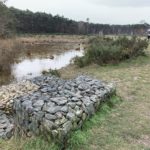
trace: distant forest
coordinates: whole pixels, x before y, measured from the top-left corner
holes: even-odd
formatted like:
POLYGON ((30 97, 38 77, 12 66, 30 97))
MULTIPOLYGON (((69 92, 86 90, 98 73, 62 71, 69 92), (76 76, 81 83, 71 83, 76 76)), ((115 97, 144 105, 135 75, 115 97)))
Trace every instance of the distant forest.
POLYGON ((103 24, 99 24, 89 23, 87 18, 87 22, 79 21, 81 22, 79 22, 69 19, 63 17, 58 15, 54 16, 50 14, 38 12, 34 13, 28 10, 25 11, 21 10, 11 7, 12 8, 8 8, 10 14, 14 21, 14 25, 16 33, 23 34, 27 33, 34 34, 57 34, 55 33, 62 34, 100 34, 109 35, 113 34, 120 35, 120 34, 127 35, 144 35, 149 27, 149 25, 145 23, 146 24, 126 25, 115 25, 103 24))

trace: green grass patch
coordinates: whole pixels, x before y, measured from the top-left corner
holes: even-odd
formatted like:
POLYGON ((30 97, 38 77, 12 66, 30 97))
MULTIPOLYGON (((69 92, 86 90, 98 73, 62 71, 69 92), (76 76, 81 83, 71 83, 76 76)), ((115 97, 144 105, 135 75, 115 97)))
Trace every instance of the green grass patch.
POLYGON ((52 142, 48 141, 47 141, 42 137, 38 137, 33 139, 32 139, 24 144, 23 149, 24 150, 59 150, 59 146, 52 142))
POLYGON ((121 102, 121 98, 120 98, 116 96, 115 96, 113 97, 107 102, 101 105, 101 106, 97 112, 97 113, 84 123, 82 129, 80 130, 78 130, 72 133, 71 138, 69 138, 67 148, 67 150, 75 150, 84 145, 85 147, 88 141, 88 137, 90 137, 90 129, 95 126, 95 127, 99 127, 101 124, 109 114, 116 104, 120 103, 121 102))
POLYGON ((59 71, 55 69, 56 70, 50 69, 47 71, 42 71, 42 74, 45 75, 52 75, 57 77, 61 77, 61 75, 59 71))

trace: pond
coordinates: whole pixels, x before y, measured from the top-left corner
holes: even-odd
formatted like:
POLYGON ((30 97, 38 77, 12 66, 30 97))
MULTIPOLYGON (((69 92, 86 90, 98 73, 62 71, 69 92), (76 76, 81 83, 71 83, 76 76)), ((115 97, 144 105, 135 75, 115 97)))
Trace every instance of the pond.
POLYGON ((84 51, 83 48, 80 48, 80 50, 74 50, 74 49, 66 51, 60 54, 54 55, 53 54, 53 58, 47 58, 47 54, 45 57, 39 58, 40 57, 34 58, 25 58, 21 59, 21 61, 12 65, 12 74, 15 80, 20 81, 20 80, 32 78, 38 76, 42 74, 42 71, 52 69, 62 69, 60 68, 65 67, 71 63, 71 61, 74 57, 79 56, 79 57, 83 56, 84 51))

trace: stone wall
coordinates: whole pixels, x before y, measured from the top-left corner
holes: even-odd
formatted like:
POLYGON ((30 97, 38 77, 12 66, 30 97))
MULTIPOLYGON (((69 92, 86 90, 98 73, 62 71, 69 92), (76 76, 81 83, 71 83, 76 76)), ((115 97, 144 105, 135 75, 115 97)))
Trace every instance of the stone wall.
POLYGON ((13 105, 14 99, 20 96, 22 96, 26 94, 33 93, 33 91, 37 90, 40 87, 36 85, 31 82, 26 80, 23 81, 18 83, 14 83, 9 85, 1 86, 0 89, 0 110, 2 110, 6 113, 12 113, 13 109, 13 105))
POLYGON ((31 93, 18 97, 13 100, 14 104, 14 110, 15 122, 18 127, 24 132, 38 135, 42 133, 47 136, 51 136, 56 139, 63 139, 73 130, 81 127, 84 121, 94 114, 101 104, 103 102, 107 100, 111 96, 115 93, 115 87, 112 83, 107 83, 85 76, 80 76, 75 79, 69 80, 63 80, 59 78, 52 76, 41 76, 30 80, 31 83, 35 85, 40 88, 35 90, 31 93))
POLYGON ((39 86, 35 84, 28 80, 24 80, 24 81, 17 83, 13 83, 8 85, 2 86, 0 88, 0 138, 7 139, 9 139, 13 134, 15 129, 14 122, 14 116, 13 111, 14 113, 13 106, 15 98, 28 94, 30 94, 39 89, 39 86))
POLYGON ((13 134, 14 130, 14 121, 12 117, 8 116, 2 111, 0 111, 0 138, 7 139, 11 138, 13 134))

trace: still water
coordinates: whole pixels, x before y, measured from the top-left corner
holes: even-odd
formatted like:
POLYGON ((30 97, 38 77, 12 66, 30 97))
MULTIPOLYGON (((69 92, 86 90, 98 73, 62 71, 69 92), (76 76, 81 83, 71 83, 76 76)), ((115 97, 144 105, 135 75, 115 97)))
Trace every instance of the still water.
POLYGON ((25 79, 27 79, 41 75, 43 70, 54 69, 62 69, 60 68, 65 67, 70 64, 71 61, 74 57, 79 56, 79 57, 83 56, 84 50, 82 49, 78 50, 80 51, 74 50, 70 50, 58 55, 53 55, 54 57, 54 59, 46 58, 28 58, 24 59, 20 62, 19 63, 15 63, 12 67, 12 74, 15 79, 15 80, 19 81, 25 79))

